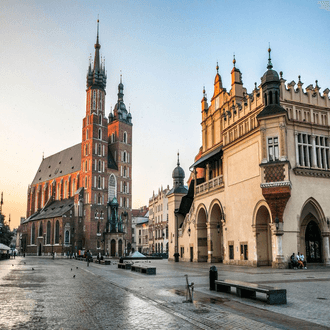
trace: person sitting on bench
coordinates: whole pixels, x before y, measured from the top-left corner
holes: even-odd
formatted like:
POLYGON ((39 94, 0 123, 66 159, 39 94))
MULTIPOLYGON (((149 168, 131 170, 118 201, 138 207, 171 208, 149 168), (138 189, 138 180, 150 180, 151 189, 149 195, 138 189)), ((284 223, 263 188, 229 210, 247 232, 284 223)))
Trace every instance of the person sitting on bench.
POLYGON ((293 253, 290 258, 291 266, 293 269, 297 269, 298 265, 297 259, 294 253, 293 253))
POLYGON ((307 263, 303 254, 300 254, 300 256, 298 251, 299 259, 299 260, 302 264, 302 268, 307 269, 307 263))

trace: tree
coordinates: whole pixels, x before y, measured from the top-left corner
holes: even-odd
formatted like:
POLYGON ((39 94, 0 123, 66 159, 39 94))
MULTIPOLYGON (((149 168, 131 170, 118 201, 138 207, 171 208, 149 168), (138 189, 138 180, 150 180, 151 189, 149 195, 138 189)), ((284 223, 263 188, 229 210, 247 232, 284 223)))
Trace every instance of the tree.
POLYGON ((12 237, 14 236, 14 233, 10 231, 10 229, 4 219, 4 216, 0 214, 0 217, 1 215, 2 219, 0 219, 0 243, 4 244, 8 246, 11 244, 12 237))

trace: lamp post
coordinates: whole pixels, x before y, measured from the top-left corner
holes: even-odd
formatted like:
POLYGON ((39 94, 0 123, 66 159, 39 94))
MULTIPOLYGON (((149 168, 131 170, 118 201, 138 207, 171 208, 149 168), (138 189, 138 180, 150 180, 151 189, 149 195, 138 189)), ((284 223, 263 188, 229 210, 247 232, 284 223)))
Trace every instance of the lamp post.
POLYGON ((218 221, 217 227, 218 235, 220 232, 220 227, 221 229, 220 224, 218 221))
POLYGON ((276 231, 278 231, 279 227, 279 219, 277 215, 276 215, 275 219, 276 231))

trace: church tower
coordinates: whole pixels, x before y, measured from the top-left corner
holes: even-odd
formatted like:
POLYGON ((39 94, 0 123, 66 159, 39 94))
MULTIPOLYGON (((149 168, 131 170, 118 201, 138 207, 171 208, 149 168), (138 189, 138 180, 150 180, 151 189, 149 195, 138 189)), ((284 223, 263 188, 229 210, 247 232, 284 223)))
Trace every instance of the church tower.
POLYGON ((81 187, 84 187, 84 214, 83 238, 82 246, 93 251, 100 247, 99 237, 106 224, 107 183, 108 135, 108 123, 105 115, 106 75, 104 62, 100 61, 99 26, 99 19, 97 22, 97 35, 95 49, 94 62, 90 59, 87 75, 86 106, 86 115, 83 120, 81 153, 81 187))
MULTIPOLYGON (((131 221, 132 199, 132 117, 130 111, 127 111, 124 101, 124 86, 122 82, 122 76, 120 76, 120 82, 118 86, 118 99, 113 111, 109 115, 108 133, 109 147, 109 154, 113 158, 114 164, 116 164, 118 169, 118 173, 116 185, 116 194, 109 193, 109 202, 111 203, 114 197, 116 197, 118 204, 118 215, 122 220, 127 243, 126 249, 130 251, 131 243, 131 221)), ((110 163, 108 167, 112 167, 110 163)), ((111 175, 109 179, 111 181, 111 175)))

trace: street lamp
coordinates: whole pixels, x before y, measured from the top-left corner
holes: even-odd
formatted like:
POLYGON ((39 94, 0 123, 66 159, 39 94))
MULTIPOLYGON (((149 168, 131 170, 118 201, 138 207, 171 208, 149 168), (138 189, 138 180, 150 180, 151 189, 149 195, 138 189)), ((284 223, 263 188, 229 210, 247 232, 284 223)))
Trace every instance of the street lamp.
POLYGON ((188 232, 189 237, 191 233, 191 231, 190 227, 189 225, 188 232))
POLYGON ((220 227, 221 229, 220 224, 218 221, 217 227, 218 235, 220 232, 220 227))
POLYGON ((275 219, 276 230, 278 231, 279 227, 279 219, 277 215, 275 219))

